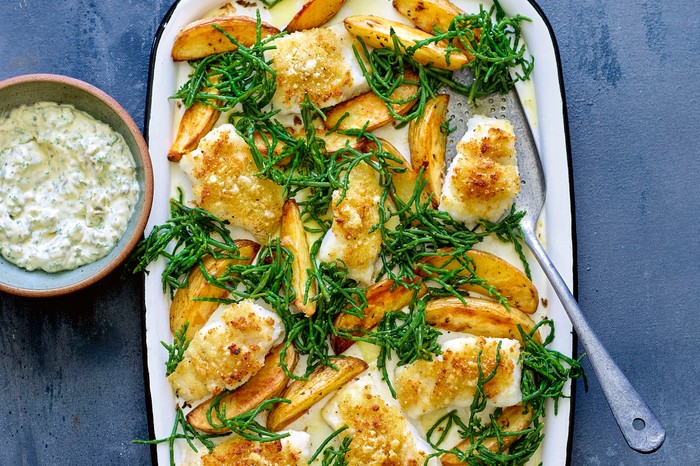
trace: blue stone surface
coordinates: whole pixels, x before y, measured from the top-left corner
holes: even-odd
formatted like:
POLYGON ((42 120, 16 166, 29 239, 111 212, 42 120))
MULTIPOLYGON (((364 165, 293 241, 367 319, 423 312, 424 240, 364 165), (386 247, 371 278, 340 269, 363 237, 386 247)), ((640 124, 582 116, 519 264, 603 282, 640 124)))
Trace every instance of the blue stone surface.
MULTIPOLYGON (((539 4, 553 26, 561 55, 571 140, 575 202, 578 294, 581 306, 616 361, 667 428, 667 441, 658 452, 646 456, 631 451, 625 444, 590 369, 590 389, 586 394, 578 384, 571 459, 572 465, 700 465, 700 450, 695 442, 700 431, 700 403, 698 350, 700 270, 700 234, 700 159, 697 146, 700 133, 700 17, 696 0, 607 2, 602 0, 539 0, 539 4)), ((124 280, 115 273, 89 289, 63 298, 31 300, 0 294, 0 465, 150 465, 150 447, 132 444, 132 440, 148 438, 148 417, 144 374, 142 278, 124 280)), ((27 73, 48 72, 68 75, 92 83, 113 96, 143 128, 150 49, 156 29, 173 0, 1 0, 0 5, 0 79, 27 73)))

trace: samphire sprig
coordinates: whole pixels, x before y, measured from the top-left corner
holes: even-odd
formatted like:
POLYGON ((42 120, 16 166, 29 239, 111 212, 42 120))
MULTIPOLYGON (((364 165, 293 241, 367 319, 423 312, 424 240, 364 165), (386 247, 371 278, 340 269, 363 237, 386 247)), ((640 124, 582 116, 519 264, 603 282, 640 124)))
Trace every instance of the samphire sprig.
MULTIPOLYGON (((346 339, 370 343, 379 347, 379 353, 377 359, 377 366, 393 397, 396 398, 396 393, 389 376, 389 362, 395 354, 397 366, 407 365, 419 360, 429 361, 442 352, 437 340, 441 333, 438 329, 427 322, 425 316, 425 307, 427 299, 420 299, 418 289, 413 289, 414 295, 408 307, 408 311, 395 311, 387 312, 374 330, 334 329, 334 333, 346 339)), ((395 286, 404 286, 400 283, 395 286)))
POLYGON ((538 410, 544 410, 544 402, 548 399, 552 399, 554 403, 554 411, 557 412, 559 399, 566 398, 564 394, 564 387, 569 380, 583 379, 585 391, 588 389, 586 375, 581 364, 582 356, 578 359, 571 358, 557 351, 547 348, 554 340, 555 331, 554 322, 548 318, 537 323, 531 332, 525 332, 519 327, 520 334, 523 340, 522 361, 523 372, 521 386, 523 397, 523 403, 528 403, 534 406, 538 410), (539 343, 531 337, 539 328, 549 326, 549 332, 542 343, 539 343))
POLYGON ((366 290, 361 287, 353 280, 349 278, 347 266, 341 262, 337 263, 323 263, 316 261, 320 244, 320 240, 313 244, 311 250, 313 268, 310 272, 310 279, 317 284, 319 291, 316 296, 312 298, 316 303, 316 312, 309 318, 305 318, 300 314, 296 314, 296 321, 290 330, 290 336, 299 354, 307 354, 307 369, 305 375, 307 376, 320 365, 333 366, 332 355, 328 339, 334 332, 334 319, 341 312, 354 309, 356 313, 361 313, 366 304, 366 290))
POLYGON ((430 361, 435 356, 441 354, 441 348, 436 339, 442 334, 438 329, 426 323, 425 312, 426 300, 414 297, 407 313, 396 311, 387 313, 378 326, 376 331, 372 332, 368 335, 375 345, 379 345, 380 349, 377 361, 377 366, 393 397, 396 398, 396 393, 391 383, 388 372, 388 362, 392 356, 392 351, 396 354, 398 366, 407 365, 419 360, 430 361))
POLYGON ((428 99, 435 96, 443 81, 435 75, 441 75, 450 76, 449 72, 438 70, 432 72, 431 67, 427 67, 415 62, 407 52, 406 48, 396 35, 392 33, 393 48, 375 48, 370 52, 361 38, 357 38, 361 51, 353 44, 353 50, 357 61, 364 76, 372 91, 384 101, 391 116, 404 124, 422 115, 428 99), (416 93, 403 99, 392 98, 392 94, 402 85, 417 85, 416 93), (406 104, 413 101, 417 101, 408 112, 402 115, 395 111, 394 106, 406 104), (418 78, 406 74, 407 67, 415 71, 418 78), (368 61, 366 66, 363 56, 368 61))
POLYGON ((213 399, 206 414, 208 422, 215 428, 227 428, 230 432, 211 434, 204 434, 199 432, 188 423, 181 406, 177 406, 175 420, 170 436, 161 439, 149 440, 134 440, 133 443, 153 445, 168 442, 170 449, 170 465, 175 466, 174 452, 175 440, 180 439, 185 439, 189 446, 194 452, 199 452, 195 441, 199 442, 211 453, 217 445, 209 439, 228 436, 233 433, 247 440, 263 442, 268 442, 287 437, 290 433, 280 433, 271 431, 257 422, 256 418, 262 411, 269 410, 277 403, 290 401, 288 399, 276 398, 268 399, 252 410, 229 418, 227 417, 225 404, 221 404, 221 399, 229 392, 225 391, 213 399), (212 416, 216 414, 216 421, 212 416))
MULTIPOLYGON (((539 447, 543 439, 543 422, 539 417, 535 417, 529 427, 520 431, 504 431, 497 421, 503 410, 498 408, 488 416, 488 422, 484 423, 480 421, 472 423, 472 417, 465 423, 455 411, 451 411, 439 419, 431 428, 428 434, 429 442, 436 451, 431 457, 447 454, 454 454, 464 465, 477 466, 520 466, 526 463, 532 457, 539 447), (468 445, 464 450, 456 448, 448 449, 439 447, 449 431, 456 427, 459 431, 461 437, 470 439, 468 445), (506 439, 514 436, 520 437, 510 447, 493 450, 487 447, 487 442, 494 440, 496 445, 503 446, 506 439), (439 438, 433 439, 439 431, 439 438)), ((522 409, 532 413, 532 407, 522 409)))
POLYGON ((469 87, 468 101, 495 93, 506 94, 513 88, 516 82, 528 80, 534 68, 534 58, 526 55, 525 45, 521 41, 522 22, 531 20, 519 14, 508 18, 498 0, 494 0, 493 6, 487 11, 481 4, 479 13, 470 15, 461 15, 454 18, 448 29, 446 38, 453 36, 475 59, 465 66, 472 71, 473 80, 469 87), (479 31, 479 33, 466 33, 462 31, 479 31))
POLYGON ((290 434, 286 432, 281 433, 272 431, 257 422, 256 417, 263 411, 271 410, 278 403, 289 403, 290 400, 282 398, 271 398, 264 401, 254 409, 232 417, 227 417, 226 412, 226 404, 221 402, 222 398, 230 392, 224 391, 213 399, 206 413, 206 417, 209 424, 215 429, 227 429, 245 439, 251 441, 268 442, 278 440, 289 436, 290 434))
POLYGON ((331 434, 323 441, 312 455, 307 462, 307 464, 312 464, 320 454, 321 456, 321 466, 346 466, 345 456, 349 450, 352 439, 351 437, 344 437, 337 449, 332 446, 328 446, 331 442, 343 432, 349 428, 348 426, 342 426, 331 434))
POLYGON ((381 221, 379 225, 383 240, 380 256, 382 263, 382 274, 397 281, 404 282, 412 282, 418 272, 451 293, 460 285, 468 282, 482 287, 491 295, 502 301, 501 296, 481 278, 477 275, 472 261, 465 257, 465 253, 493 233, 504 242, 513 244, 529 274, 529 268, 520 243, 521 236, 519 223, 526 212, 517 210, 514 203, 509 212, 498 222, 481 222, 473 228, 467 227, 464 223, 454 220, 449 213, 433 208, 431 198, 422 195, 427 182, 422 176, 421 170, 411 199, 405 203, 397 196, 393 196, 393 201, 396 207, 393 211, 380 204, 380 215, 381 221), (450 263, 458 262, 460 266, 451 269, 447 267, 437 268, 424 263, 420 260, 435 256, 445 257, 450 263), (449 252, 443 252, 443 248, 449 248, 449 252))
POLYGON ((389 111, 397 120, 405 123, 423 114, 426 100, 434 96, 442 86, 467 97, 471 103, 478 98, 497 93, 506 94, 514 87, 515 82, 529 79, 534 65, 534 58, 526 56, 524 44, 520 41, 521 23, 530 19, 520 15, 508 17, 499 3, 495 0, 493 6, 486 11, 481 4, 479 13, 458 15, 451 22, 447 31, 435 30, 433 37, 419 41, 408 47, 391 31, 392 47, 368 50, 363 41, 359 38, 360 50, 355 48, 355 54, 362 71, 373 92, 385 102, 389 111), (472 72, 472 80, 469 84, 454 80, 453 72, 417 62, 413 57, 417 49, 438 42, 446 43, 446 59, 452 53, 465 51, 475 58, 464 66, 472 72), (416 93, 409 98, 401 100, 391 99, 391 93, 403 83, 419 85, 416 93), (391 105, 406 103, 413 100, 418 101, 407 115, 397 115, 391 105), (406 78, 406 68, 412 69, 418 76, 418 81, 406 78))
POLYGON ((149 440, 135 440, 132 442, 138 444, 155 445, 167 442, 169 446, 169 460, 170 466, 176 466, 174 454, 175 450, 175 441, 178 439, 184 439, 192 450, 195 452, 199 451, 195 441, 200 442, 210 453, 214 448, 216 444, 209 439, 230 435, 229 433, 221 434, 204 434, 199 432, 188 423, 181 407, 179 405, 176 409, 176 416, 170 436, 161 439, 149 440))
POLYGON ((184 353, 189 346, 190 342, 186 337, 186 333, 190 323, 186 321, 182 328, 176 331, 174 336, 174 340, 171 345, 161 341, 161 343, 168 352, 168 358, 165 364, 166 366, 166 376, 170 375, 174 372, 178 365, 184 358, 184 353))
POLYGON ((196 264, 204 271, 202 259, 206 254, 218 258, 243 259, 237 246, 228 229, 228 224, 201 208, 190 208, 183 203, 183 191, 179 190, 178 199, 170 198, 170 217, 165 224, 154 227, 148 236, 140 241, 134 251, 125 264, 124 274, 146 271, 148 265, 161 256, 166 259, 166 266, 162 273, 163 293, 169 289, 172 297, 176 289, 188 287, 188 275, 196 264))
POLYGON ((237 302, 248 299, 254 300, 259 299, 263 300, 279 313, 283 309, 288 309, 295 296, 291 283, 291 265, 293 257, 289 251, 283 248, 278 238, 261 247, 253 264, 241 263, 228 265, 225 271, 217 277, 210 277, 210 282, 230 291, 230 297, 219 301, 228 303, 237 302))

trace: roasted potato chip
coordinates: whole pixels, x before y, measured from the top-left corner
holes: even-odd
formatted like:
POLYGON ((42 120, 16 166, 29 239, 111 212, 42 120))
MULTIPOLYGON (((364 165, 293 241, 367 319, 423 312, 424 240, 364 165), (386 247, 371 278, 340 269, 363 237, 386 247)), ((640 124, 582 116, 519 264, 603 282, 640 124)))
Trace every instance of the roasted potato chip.
MULTIPOLYGON (((400 173, 396 172, 392 174, 392 180, 394 185, 395 191, 390 193, 395 203, 399 200, 404 204, 408 204, 411 200, 418 180, 416 172, 412 168, 409 162, 403 156, 395 146, 383 139, 379 138, 383 150, 389 153, 401 161, 400 163, 387 161, 394 166, 403 168, 406 170, 400 173)), ((377 145, 372 141, 368 141, 367 148, 371 150, 377 150, 377 145)))
POLYGON ((443 128, 446 119, 449 100, 449 95, 441 94, 427 101, 423 115, 411 121, 408 135, 411 154, 411 162, 413 169, 417 174, 422 167, 427 182, 426 186, 428 193, 432 194, 432 204, 438 206, 446 170, 446 145, 447 135, 443 128))
MULTIPOLYGON (((243 385, 223 396, 219 402, 220 407, 225 407, 226 417, 233 417, 256 408, 267 399, 276 397, 286 388, 289 378, 280 364, 280 355, 283 348, 283 343, 272 349, 266 357, 263 367, 243 385)), ((187 414, 188 423, 200 431, 208 433, 222 433, 229 430, 225 428, 213 428, 206 417, 213 399, 210 399, 201 403, 187 414)), ((294 369, 298 361, 298 356, 292 344, 286 349, 285 362, 290 371, 294 369)), ((215 424, 221 424, 213 411, 210 416, 215 424)))
MULTIPOLYGON (((341 130, 356 128, 362 128, 367 125, 366 130, 371 131, 394 121, 395 119, 388 109, 386 103, 374 93, 370 91, 332 107, 326 114, 325 126, 329 129, 336 127, 341 130)), ((392 104, 392 108, 396 114, 404 115, 410 111, 417 101, 418 85, 405 83, 398 87, 390 96, 393 100, 400 101, 416 98, 402 104, 392 104)), ((417 82, 419 77, 414 72, 406 70, 404 76, 406 80, 417 82)))
MULTIPOLYGON (((222 113, 212 106, 199 102, 195 102, 191 107, 187 108, 183 114, 177 129, 177 133, 168 153, 168 159, 172 162, 179 162, 183 155, 197 148, 199 142, 214 126, 222 113)), ((208 88, 207 91, 211 94, 217 94, 220 92, 215 88, 208 88)), ((219 80, 219 75, 210 78, 215 85, 219 80)))
MULTIPOLYGON (((427 322, 440 328, 456 332, 462 332, 485 337, 517 339, 522 342, 522 337, 518 328, 519 324, 523 331, 529 334, 536 324, 528 315, 513 307, 509 310, 494 300, 471 297, 465 297, 466 304, 456 297, 447 297, 430 300, 426 305, 425 316, 427 322)), ((534 340, 541 343, 542 341, 538 331, 533 336, 534 340)))
MULTIPOLYGON (((244 16, 233 16, 231 17, 221 17, 209 18, 193 22, 180 31, 175 39, 172 51, 172 58, 176 61, 182 61, 195 60, 218 53, 237 50, 237 46, 233 43, 223 34, 214 28, 215 24, 243 45, 248 46, 255 44, 257 32, 257 23, 255 18, 244 16)), ((266 23, 261 23, 262 38, 268 37, 280 33, 278 29, 266 23)))
POLYGON ((341 387, 361 373, 368 367, 367 363, 360 359, 351 357, 333 359, 333 363, 338 369, 327 366, 321 366, 308 376, 307 380, 296 380, 291 383, 280 397, 289 399, 291 403, 278 403, 269 414, 267 421, 267 426, 270 430, 277 431, 281 430, 289 424, 303 415, 316 403, 335 390, 341 387))
POLYGON ((295 15, 285 29, 287 31, 292 32, 315 28, 323 25, 335 15, 346 2, 348 0, 308 0, 295 15))
MULTIPOLYGON (((207 282, 199 267, 195 267, 188 277, 189 286, 178 289, 173 299, 170 309, 170 328, 173 333, 183 328, 184 324, 188 323, 186 335, 187 340, 191 340, 194 335, 206 322, 220 304, 212 301, 195 301, 194 298, 224 298, 230 293, 226 290, 215 286, 207 282)), ((224 272, 229 264, 248 264, 252 262, 260 247, 257 243, 247 240, 235 240, 237 245, 244 260, 218 259, 208 256, 203 259, 204 266, 207 274, 217 276, 224 272)))
MULTIPOLYGON (((411 20, 419 29, 430 34, 434 34, 436 29, 439 31, 444 32, 448 30, 451 22, 455 16, 465 14, 463 11, 447 0, 393 0, 393 4, 397 11, 411 20)), ((477 28, 472 30, 474 37, 478 40, 482 31, 477 28)), ((455 37, 454 45, 463 49, 463 44, 455 37)), ((468 52, 464 53, 472 60, 472 55, 468 52)))
MULTIPOLYGON (((476 274, 479 278, 486 280, 487 284, 494 287, 500 294, 508 300, 509 305, 515 307, 528 314, 536 313, 539 303, 539 297, 537 289, 531 281, 525 274, 513 265, 497 256, 487 252, 473 249, 467 252, 467 257, 473 261, 476 274)), ((451 270, 461 267, 460 263, 450 256, 455 252, 449 248, 439 250, 435 256, 424 257, 420 262, 433 267, 451 270)), ((488 294, 482 286, 466 284, 460 288, 468 291, 483 294, 488 294)), ((427 276, 432 275, 419 267, 418 273, 427 276)), ((459 274, 468 276, 466 269, 459 274)))
POLYGON ((220 112, 212 106, 197 102, 186 109, 179 124, 176 137, 168 152, 168 159, 173 162, 178 162, 184 154, 196 148, 201 138, 205 136, 213 127, 219 117, 220 112))
MULTIPOLYGON (((219 117, 221 112, 214 107, 200 102, 195 102, 193 105, 186 109, 180 121, 175 139, 168 152, 168 159, 173 162, 179 162, 183 155, 193 150, 198 146, 199 142, 214 126, 219 117)), ((217 88, 208 88, 207 91, 211 94, 218 94, 217 88)), ((212 83, 218 82, 218 75, 211 78, 212 83)))
MULTIPOLYGON (((428 291, 421 283, 421 287, 418 291, 403 286, 390 279, 385 279, 369 287, 366 293, 367 305, 365 309, 363 318, 350 314, 341 312, 334 321, 334 325, 337 329, 352 330, 357 329, 370 330, 376 326, 387 312, 399 310, 408 305, 416 294, 420 297, 428 291)), ((340 337, 336 335, 331 335, 330 340, 331 346, 336 354, 340 354, 353 345, 354 341, 340 337)))
POLYGON ((411 20, 418 28, 427 33, 432 34, 436 28, 440 31, 447 31, 453 18, 458 15, 465 13, 447 0, 393 0, 393 5, 396 10, 404 16, 411 20))
MULTIPOLYGON (((362 39, 367 45, 377 48, 394 48, 394 42, 391 36, 392 29, 397 37, 404 46, 411 47, 421 40, 431 39, 432 35, 421 30, 401 23, 374 16, 351 16, 344 20, 346 29, 353 35, 362 39)), ((447 56, 447 44, 438 42, 418 48, 412 56, 415 61, 424 65, 431 64, 438 68, 450 70, 458 70, 473 59, 460 51, 454 51, 447 56)))
MULTIPOLYGON (((530 407, 526 414, 524 406, 517 405, 503 409, 497 420, 501 428, 502 432, 519 432, 528 428, 532 420, 533 411, 530 407)), ((500 439, 494 437, 486 439, 481 445, 495 453, 502 452, 506 452, 510 447, 520 436, 516 435, 501 435, 500 439)), ((456 455, 451 454, 443 454, 440 458, 443 466, 460 466, 465 464, 458 459, 456 455)), ((464 450, 470 445, 469 439, 465 439, 456 446, 457 449, 464 450)))
POLYGON ((308 298, 305 299, 307 284, 309 280, 308 272, 312 267, 308 243, 304 226, 297 203, 294 199, 288 199, 283 206, 280 235, 280 245, 290 251, 293 256, 292 269, 292 287, 295 293, 294 305, 308 317, 314 314, 316 310, 316 302, 312 300, 316 293, 316 283, 312 281, 308 290, 308 298))

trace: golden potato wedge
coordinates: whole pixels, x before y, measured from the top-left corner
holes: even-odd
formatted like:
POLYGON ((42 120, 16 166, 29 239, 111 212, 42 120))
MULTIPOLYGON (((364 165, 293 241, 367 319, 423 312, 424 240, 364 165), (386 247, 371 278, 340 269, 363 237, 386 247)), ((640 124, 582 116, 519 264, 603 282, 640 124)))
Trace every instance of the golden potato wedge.
MULTIPOLYGON (((393 48, 394 44, 391 34, 392 29, 404 46, 409 47, 413 46, 418 42, 433 37, 431 34, 401 23, 374 16, 351 16, 344 20, 345 26, 349 33, 362 39, 367 45, 377 48, 393 48)), ((438 42, 426 45, 417 49, 413 56, 416 62, 426 65, 431 64, 439 69, 458 70, 474 59, 460 51, 454 51, 447 56, 446 44, 438 42)))
MULTIPOLYGON (((396 205, 398 199, 404 204, 409 203, 413 195, 418 180, 416 172, 412 168, 409 162, 403 156, 395 146, 383 139, 379 138, 384 151, 389 153, 402 162, 388 162, 393 166, 405 168, 405 171, 401 173, 392 173, 392 180, 394 185, 395 191, 390 193, 396 205)), ((369 141, 366 146, 370 150, 376 150, 377 146, 373 141, 369 141)))
POLYGON ((172 162, 178 162, 184 154, 194 150, 197 146, 201 138, 205 136, 213 127, 219 117, 220 112, 212 106, 197 102, 186 109, 179 124, 175 139, 168 152, 167 158, 172 162))
MULTIPOLYGON (((467 252, 467 257, 471 259, 474 263, 476 275, 485 280, 492 286, 504 297, 508 300, 508 304, 528 314, 536 313, 539 303, 539 298, 537 289, 531 281, 525 274, 513 265, 503 259, 487 252, 473 249, 467 252)), ((452 270, 461 267, 456 260, 452 261, 450 255, 437 255, 423 258, 420 262, 438 268, 445 268, 452 270)), ((467 291, 485 294, 486 290, 479 286, 468 284, 460 288, 467 291)), ((446 248, 438 251, 439 254, 452 254, 453 250, 446 248)), ((419 267, 418 274, 429 275, 419 267)), ((459 275, 468 275, 465 270, 459 275)))
POLYGON ((307 299, 305 301, 306 288, 309 277, 308 271, 313 267, 311 262, 308 241, 297 203, 294 199, 288 199, 283 206, 280 231, 280 244, 293 255, 292 270, 292 287, 296 295, 293 304, 308 317, 314 314, 316 310, 316 302, 311 300, 316 294, 316 285, 313 280, 309 287, 307 299))
POLYGON ((343 386, 365 370, 368 366, 366 362, 360 359, 352 357, 338 358, 333 360, 337 370, 327 366, 321 366, 311 373, 306 380, 294 380, 280 397, 289 399, 291 403, 277 403, 267 418, 267 427, 273 431, 279 431, 304 414, 316 403, 335 390, 343 386))
POLYGON ((308 0, 295 15, 285 29, 287 32, 292 32, 315 28, 323 25, 335 15, 341 8, 345 4, 347 0, 308 0))
MULTIPOLYGON (((175 139, 168 152, 168 160, 178 163, 183 155, 195 149, 198 145, 200 140, 212 129, 219 117, 221 112, 212 106, 197 102, 186 109, 180 121, 175 139)), ((218 94, 218 90, 214 88, 210 88, 206 90, 212 94, 218 94)), ((215 83, 218 82, 218 75, 210 79, 215 83)))
MULTIPOLYGON (((518 329, 519 324, 523 331, 529 334, 536 324, 527 314, 514 307, 509 310, 495 300, 470 297, 465 298, 466 304, 456 297, 445 297, 431 300, 426 305, 425 314, 427 322, 440 328, 456 332, 463 332, 485 337, 517 339, 522 342, 522 337, 518 329)), ((534 340, 541 343, 542 341, 538 330, 533 336, 534 340)))
MULTIPOLYGON (((219 403, 220 408, 225 406, 226 417, 233 417, 254 409, 266 400, 279 396, 287 385, 289 378, 280 364, 280 353, 285 345, 281 344, 271 350, 266 357, 263 367, 243 385, 223 396, 219 403)), ((187 414, 188 423, 200 431, 208 433, 221 433, 229 430, 226 428, 213 428, 206 418, 212 398, 201 403, 187 414)), ((285 357, 285 362, 290 371, 294 369, 298 361, 298 354, 291 344, 287 349, 285 357)), ((212 412, 212 420, 215 424, 219 423, 216 417, 216 413, 212 412)))
POLYGON ((423 168, 423 175, 427 181, 426 189, 432 196, 431 200, 434 206, 438 207, 446 170, 446 145, 447 135, 442 128, 446 120, 449 100, 449 94, 440 94, 426 102, 424 113, 421 117, 415 119, 410 122, 408 136, 411 155, 411 163, 414 171, 418 172, 423 168))
MULTIPOLYGON (((526 414, 525 409, 522 405, 516 405, 510 407, 504 408, 497 419, 497 423, 500 425, 502 432, 519 432, 527 429, 532 421, 533 410, 530 408, 526 414)), ((518 435, 502 435, 500 446, 497 438, 488 438, 481 444, 493 452, 506 452, 510 447, 519 437, 518 435)), ((460 466, 466 464, 458 460, 456 455, 447 452, 440 457, 443 466, 460 466)), ((461 450, 465 450, 470 444, 469 439, 465 439, 455 447, 461 450)))
MULTIPOLYGON (((366 292, 367 306, 364 310, 364 318, 345 313, 341 313, 336 316, 334 326, 338 329, 351 330, 355 329, 370 330, 376 326, 387 312, 399 310, 408 305, 416 292, 399 284, 395 285, 394 281, 390 279, 385 279, 369 287, 366 292)), ((342 338, 336 335, 330 335, 330 344, 336 354, 340 354, 354 344, 353 340, 342 338)), ((418 292, 418 297, 422 296, 428 291, 421 283, 421 288, 418 292)))
MULTIPOLYGON (((181 30, 176 36, 171 54, 174 61, 186 61, 200 59, 209 55, 236 50, 237 46, 230 41, 226 36, 213 27, 215 24, 238 41, 242 45, 249 46, 255 44, 257 32, 257 23, 255 18, 244 16, 231 16, 209 18, 193 22, 181 30)), ((261 23, 261 33, 263 38, 278 34, 279 30, 273 26, 266 23, 261 23)))
POLYGON ((354 137, 351 137, 334 132, 330 132, 320 129, 316 129, 316 137, 324 141, 326 151, 331 154, 343 148, 347 145, 352 148, 361 152, 367 143, 367 140, 363 138, 358 139, 354 137))
MULTIPOLYGON (((329 129, 336 127, 342 130, 356 128, 362 128, 367 125, 366 131, 370 131, 390 123, 395 119, 389 111, 385 102, 371 91, 334 106, 326 114, 325 126, 329 129), (347 113, 347 117, 343 118, 347 113)), ((417 101, 418 85, 405 83, 398 87, 390 96, 392 100, 406 100, 416 95, 416 99, 403 104, 392 104, 393 111, 400 115, 404 115, 410 111, 417 101)), ((406 80, 417 82, 419 77, 414 72, 406 70, 404 75, 406 80)))
MULTIPOLYGON (((184 323, 189 323, 186 335, 187 340, 191 340, 194 335, 206 322, 219 305, 217 302, 207 301, 195 301, 194 298, 223 298, 228 295, 228 291, 210 284, 206 280, 199 267, 195 267, 188 277, 189 287, 177 289, 170 308, 170 329, 174 333, 184 327, 184 323)), ((223 259, 218 259, 208 256, 203 259, 205 269, 209 275, 217 276, 224 272, 229 264, 248 264, 252 262, 260 247, 257 243, 247 240, 235 240, 240 252, 241 260, 223 259)))
MULTIPOLYGON (((434 34, 436 29, 439 31, 444 32, 448 30, 451 22, 455 16, 465 13, 447 0, 393 0, 394 7, 403 15, 410 19, 419 29, 430 34, 434 34)), ((474 37, 478 40, 481 34, 481 30, 477 28, 472 30, 474 37)), ((462 42, 455 37, 453 44, 459 48, 464 49, 462 42)), ((467 56, 473 59, 471 52, 464 52, 467 56)))
POLYGON ((393 0, 393 5, 396 10, 404 16, 411 20, 419 29, 430 34, 434 33, 435 29, 443 32, 447 31, 453 18, 458 15, 465 13, 447 0, 393 0))

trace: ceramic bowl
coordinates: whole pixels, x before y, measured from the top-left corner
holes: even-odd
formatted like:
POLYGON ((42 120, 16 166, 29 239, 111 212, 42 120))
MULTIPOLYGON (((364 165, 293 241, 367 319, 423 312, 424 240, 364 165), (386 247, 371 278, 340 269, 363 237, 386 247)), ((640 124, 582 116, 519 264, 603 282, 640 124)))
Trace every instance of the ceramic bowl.
POLYGON ((39 270, 28 271, 9 262, 0 256, 0 290, 17 295, 32 297, 56 296, 73 292, 91 285, 107 275, 124 262, 141 238, 150 213, 153 194, 153 175, 150 157, 146 143, 139 129, 127 112, 111 97, 99 89, 85 82, 65 76, 45 74, 31 74, 8 79, 0 82, 0 116, 19 106, 44 101, 73 105, 76 109, 84 111, 99 120, 106 123, 123 136, 134 157, 140 190, 139 198, 126 230, 111 252, 102 258, 72 270, 50 273, 39 270))

